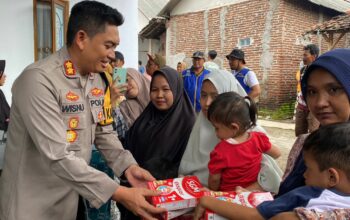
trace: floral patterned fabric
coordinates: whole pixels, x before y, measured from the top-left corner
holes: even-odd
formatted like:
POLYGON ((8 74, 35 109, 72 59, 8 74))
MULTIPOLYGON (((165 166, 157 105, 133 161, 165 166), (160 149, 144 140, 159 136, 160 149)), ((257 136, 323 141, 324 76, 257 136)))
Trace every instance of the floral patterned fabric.
POLYGON ((296 208, 294 210, 299 218, 302 220, 349 220, 350 218, 350 209, 337 209, 332 211, 318 212, 314 211, 316 210, 311 210, 303 208, 296 208))
POLYGON ((286 167, 284 174, 282 178, 282 180, 283 182, 290 173, 293 170, 296 160, 298 157, 301 151, 305 140, 309 134, 305 134, 298 136, 298 137, 295 142, 290 151, 287 162, 286 167))

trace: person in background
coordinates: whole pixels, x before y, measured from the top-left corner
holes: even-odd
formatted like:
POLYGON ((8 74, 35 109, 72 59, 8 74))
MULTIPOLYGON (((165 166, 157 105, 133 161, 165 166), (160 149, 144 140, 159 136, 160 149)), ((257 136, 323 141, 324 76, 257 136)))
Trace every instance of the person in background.
POLYGON ((149 103, 150 99, 149 92, 150 94, 150 82, 139 72, 135 69, 131 68, 127 68, 127 82, 128 86, 125 95, 126 99, 120 103, 119 108, 118 108, 123 116, 124 121, 126 125, 121 125, 120 123, 116 122, 118 136, 120 140, 125 140, 126 131, 131 127, 136 120, 141 114, 149 103), (123 126, 126 130, 122 130, 123 126))
POLYGON ((316 60, 319 55, 319 49, 317 45, 313 44, 308 44, 310 45, 304 46, 303 61, 304 66, 297 72, 296 77, 298 82, 297 104, 296 108, 295 121, 295 134, 297 138, 299 135, 308 133, 318 129, 320 124, 314 116, 310 112, 306 104, 301 91, 301 81, 304 74, 308 67, 316 60))
POLYGON ((204 53, 200 51, 195 51, 197 52, 194 52, 192 57, 193 61, 193 63, 192 67, 188 69, 183 71, 182 74, 184 84, 184 88, 186 92, 189 97, 193 107, 196 113, 199 113, 201 109, 200 102, 200 94, 202 85, 204 78, 210 71, 204 68, 203 64, 205 63, 204 53))
POLYGON ((111 76, 113 76, 114 67, 115 68, 122 68, 124 64, 124 57, 122 53, 118 51, 115 51, 115 58, 112 58, 110 62, 109 63, 108 65, 107 63, 107 67, 105 71, 107 73, 111 76))
POLYGON ((121 52, 117 51, 115 51, 115 58, 110 62, 113 69, 114 68, 122 68, 124 66, 125 60, 124 61, 124 56, 121 52))
POLYGON ((217 52, 214 50, 210 50, 208 53, 208 62, 207 60, 204 64, 204 68, 209 70, 216 69, 220 69, 220 68, 217 63, 214 62, 214 61, 217 56, 217 52))
POLYGON ((147 54, 149 59, 148 60, 146 67, 146 72, 145 77, 151 81, 152 76, 155 71, 161 69, 159 68, 163 68, 166 64, 166 61, 164 57, 162 55, 158 54, 153 55, 149 54, 147 54))
POLYGON ((248 131, 251 127, 256 126, 256 122, 257 112, 255 104, 248 96, 243 97, 234 92, 228 92, 219 95, 208 108, 208 118, 211 122, 215 130, 217 137, 221 140, 210 154, 210 160, 208 164, 209 174, 208 186, 210 190, 217 191, 234 191, 238 185, 245 188, 257 182, 259 172, 261 168, 262 154, 266 153, 275 159, 279 157, 281 153, 279 149, 270 143, 269 139, 265 134, 260 132, 248 131))
POLYGON ((258 102, 258 98, 261 92, 260 85, 255 73, 253 71, 246 67, 245 56, 243 51, 235 48, 231 51, 232 52, 225 57, 229 60, 229 64, 233 74, 240 83, 242 87, 243 87, 250 98, 256 102, 258 102))
MULTIPOLYGON (((7 131, 10 118, 10 107, 2 90, 0 88, 0 174, 1 176, 1 171, 3 167, 3 165, 5 146, 6 136, 5 136, 7 131)), ((0 87, 4 85, 6 80, 5 68, 5 64, 6 64, 5 60, 0 60, 0 87)))
POLYGON ((139 67, 138 65, 138 69, 141 74, 144 74, 145 72, 145 68, 142 64, 142 62, 140 59, 138 62, 139 67))
POLYGON ((84 206, 79 206, 79 195, 87 199, 93 207, 99 207, 111 198, 121 203, 129 209, 146 219, 155 220, 151 215, 166 211, 153 206, 146 201, 145 196, 159 195, 154 191, 145 188, 147 181, 156 180, 145 170, 140 168, 130 152, 124 149, 114 132, 111 125, 103 126, 99 123, 105 119, 103 112, 104 94, 106 86, 100 74, 106 70, 107 65, 115 56, 114 51, 119 43, 119 35, 118 28, 123 22, 123 16, 116 10, 98 1, 81 1, 72 7, 68 23, 67 36, 67 45, 55 53, 43 60, 34 63, 27 67, 16 80, 12 88, 13 98, 11 110, 11 123, 9 124, 4 166, 0 180, 0 220, 32 219, 41 220, 73 220, 84 215, 84 206), (128 188, 121 186, 105 174, 89 166, 92 143, 101 152, 116 176, 124 175, 135 188, 128 188))
POLYGON ((177 71, 182 78, 182 73, 187 67, 186 63, 182 61, 183 62, 178 62, 177 65, 177 71))
POLYGON ((306 166, 306 170, 303 175, 306 181, 306 185, 295 189, 274 200, 264 202, 260 204, 255 208, 248 207, 224 201, 220 201, 215 198, 206 196, 201 198, 199 205, 196 209, 195 220, 198 220, 204 210, 203 208, 209 209, 222 216, 234 220, 243 220, 258 219, 256 220, 270 219, 278 214, 284 215, 285 219, 298 219, 297 215, 293 212, 294 208, 300 207, 304 207, 311 210, 323 211, 336 210, 340 208, 346 208, 350 207, 350 163, 349 159, 350 155, 350 122, 332 124, 322 127, 309 135, 305 141, 303 148, 304 159, 306 166))
MULTIPOLYGON (((2 90, 0 88, 0 130, 4 131, 6 132, 7 130, 10 117, 10 107, 8 103, 2 90)), ((6 61, 4 60, 0 60, 0 86, 4 86, 6 80, 5 67, 6 61)))

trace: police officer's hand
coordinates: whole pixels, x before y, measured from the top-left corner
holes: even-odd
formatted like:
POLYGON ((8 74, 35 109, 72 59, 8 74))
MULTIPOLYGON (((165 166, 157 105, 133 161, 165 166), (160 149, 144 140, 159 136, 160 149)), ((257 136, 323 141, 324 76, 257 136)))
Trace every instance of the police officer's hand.
POLYGON ((160 195, 161 192, 159 192, 152 190, 141 188, 129 188, 121 186, 119 186, 113 195, 112 198, 114 200, 121 203, 121 204, 131 211, 136 215, 142 217, 147 220, 155 220, 157 219, 151 216, 153 215, 160 214, 166 211, 164 208, 157 208, 153 206, 146 201, 145 197, 151 196, 155 196, 160 195))
POLYGON ((129 182, 133 187, 136 187, 147 188, 147 182, 150 181, 154 181, 155 179, 148 171, 142 168, 135 164, 133 164, 125 171, 125 175, 129 182))

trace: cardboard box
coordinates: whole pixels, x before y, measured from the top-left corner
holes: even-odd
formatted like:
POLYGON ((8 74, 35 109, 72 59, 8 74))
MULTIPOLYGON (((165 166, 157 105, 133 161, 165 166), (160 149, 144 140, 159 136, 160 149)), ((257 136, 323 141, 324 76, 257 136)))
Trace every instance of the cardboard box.
POLYGON ((159 180, 148 183, 148 188, 152 190, 156 190, 162 192, 162 194, 158 196, 151 197, 151 202, 154 206, 159 207, 165 208, 169 211, 192 208, 196 206, 199 198, 203 196, 203 192, 201 190, 202 186, 199 181, 197 177, 193 176, 184 176, 186 177, 164 180, 159 180))
MULTIPOLYGON (((248 207, 254 208, 264 201, 268 201, 273 200, 273 196, 268 192, 243 192, 239 193, 233 192, 215 192, 211 191, 209 192, 205 192, 204 195, 207 196, 211 196, 217 198, 218 200, 239 204, 248 207)), ((227 219, 209 210, 206 210, 204 217, 205 220, 227 220, 227 219)))
POLYGON ((162 220, 170 220, 172 219, 177 220, 182 219, 178 216, 181 216, 185 214, 194 210, 194 208, 186 208, 188 209, 184 209, 168 211, 164 214, 162 216, 162 220))

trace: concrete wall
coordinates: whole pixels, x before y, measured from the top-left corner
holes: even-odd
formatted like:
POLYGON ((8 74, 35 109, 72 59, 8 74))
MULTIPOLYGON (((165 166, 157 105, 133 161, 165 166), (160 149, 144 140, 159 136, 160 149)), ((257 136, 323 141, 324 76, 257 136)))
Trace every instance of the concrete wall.
MULTIPOLYGON (((1 29, 0 40, 0 59, 6 59, 6 67, 5 72, 7 75, 7 80, 5 84, 2 88, 9 103, 11 103, 11 88, 14 81, 16 79, 26 66, 34 62, 34 41, 33 8, 33 0, 17 0, 15 5, 13 0, 0 0, 0 25, 1 29)), ((118 9, 125 16, 125 23, 119 28, 121 41, 117 49, 124 53, 127 66, 138 68, 138 35, 137 31, 138 23, 138 9, 137 0, 124 1, 122 0, 100 0, 103 2, 118 9)), ((70 0, 70 6, 71 7, 81 0, 70 0)))
POLYGON ((0 25, 1 29, 0 40, 0 59, 6 59, 6 66, 5 71, 7 78, 5 85, 1 87, 9 103, 11 103, 11 88, 14 81, 24 68, 26 66, 34 61, 34 46, 33 5, 33 1, 23 0, 16 0, 15 5, 13 0, 0 0, 0 25))

